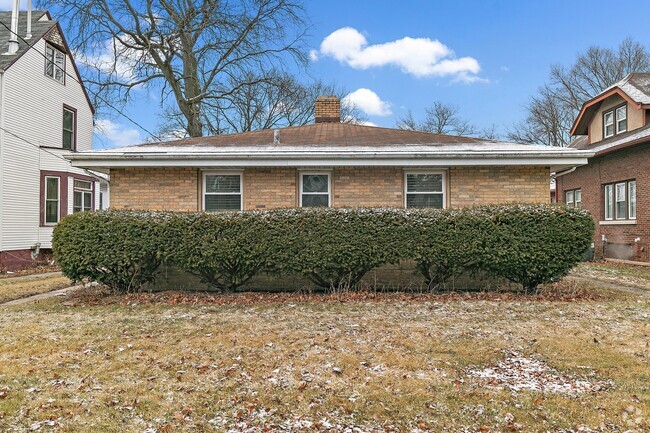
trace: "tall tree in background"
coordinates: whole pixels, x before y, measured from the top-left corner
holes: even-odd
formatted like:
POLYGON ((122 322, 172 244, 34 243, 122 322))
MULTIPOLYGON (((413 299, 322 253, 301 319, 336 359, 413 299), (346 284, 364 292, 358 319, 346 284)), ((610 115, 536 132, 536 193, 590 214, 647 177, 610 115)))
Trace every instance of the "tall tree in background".
POLYGON ((397 121, 396 128, 432 133, 482 138, 490 140, 498 140, 499 136, 496 125, 492 124, 489 128, 478 129, 471 123, 459 115, 460 110, 457 106, 434 101, 434 104, 425 109, 425 116, 423 120, 419 121, 415 119, 411 111, 397 121))
POLYGON ((526 116, 524 120, 516 124, 508 134, 508 138, 515 141, 563 147, 570 143, 570 129, 583 103, 592 98, 631 72, 650 72, 650 54, 645 46, 627 37, 619 46, 617 50, 599 47, 591 47, 586 52, 579 54, 574 64, 568 68, 556 65, 551 68, 549 82, 540 87, 537 95, 532 96, 526 107, 526 116))
POLYGON ((194 137, 220 133, 224 110, 240 92, 263 85, 282 93, 284 74, 276 72, 289 65, 304 64, 306 57, 301 41, 306 27, 306 19, 299 0, 41 0, 41 5, 57 9, 57 18, 65 22, 70 45, 86 68, 84 78, 98 98, 97 105, 102 106, 104 101, 126 105, 135 95, 137 89, 159 92, 161 103, 169 117, 174 118, 187 135, 194 137))

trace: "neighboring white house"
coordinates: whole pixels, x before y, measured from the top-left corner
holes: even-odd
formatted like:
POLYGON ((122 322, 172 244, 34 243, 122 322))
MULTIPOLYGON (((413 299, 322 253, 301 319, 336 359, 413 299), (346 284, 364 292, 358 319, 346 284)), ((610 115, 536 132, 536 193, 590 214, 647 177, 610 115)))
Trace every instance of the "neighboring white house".
MULTIPOLYGON (((53 227, 66 215, 74 212, 100 208, 100 183, 107 183, 92 172, 72 167, 62 155, 91 150, 92 145, 94 109, 83 85, 60 26, 47 12, 35 11, 31 13, 31 30, 28 25, 28 12, 0 12, 0 271, 29 267, 43 257, 44 250, 50 249, 53 227)), ((108 197, 104 188, 106 196, 101 199, 103 207, 107 207, 108 197)))

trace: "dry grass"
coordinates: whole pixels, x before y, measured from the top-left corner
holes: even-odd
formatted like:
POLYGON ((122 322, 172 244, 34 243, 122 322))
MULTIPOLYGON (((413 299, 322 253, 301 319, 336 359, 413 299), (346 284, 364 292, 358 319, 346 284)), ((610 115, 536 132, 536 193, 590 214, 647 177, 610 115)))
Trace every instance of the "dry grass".
POLYGON ((9 278, 0 279, 0 303, 33 295, 43 293, 62 288, 69 287, 71 284, 69 278, 59 275, 45 277, 9 278))
POLYGON ((584 277, 597 279, 610 282, 633 286, 644 289, 650 290, 650 267, 646 266, 640 266, 611 262, 586 262, 578 265, 572 272, 573 275, 584 277))
POLYGON ((139 303, 64 307, 55 299, 43 304, 5 309, 0 315, 0 431, 116 432, 263 431, 339 431, 355 425, 362 431, 578 431, 648 431, 650 424, 650 299, 621 294, 614 298, 565 302, 511 296, 504 300, 457 297, 443 302, 433 299, 388 299, 309 302, 248 302, 229 305, 160 305, 139 303), (559 376, 608 384, 604 390, 569 395, 528 391, 513 392, 470 376, 468 372, 497 364, 513 351, 544 363, 559 376))

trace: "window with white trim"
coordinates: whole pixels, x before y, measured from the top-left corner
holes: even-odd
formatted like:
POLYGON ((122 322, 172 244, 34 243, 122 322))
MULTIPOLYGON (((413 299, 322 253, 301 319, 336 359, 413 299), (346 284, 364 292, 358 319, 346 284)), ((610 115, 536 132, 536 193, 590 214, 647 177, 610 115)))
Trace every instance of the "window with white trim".
POLYGON ((73 213, 88 211, 92 210, 92 203, 93 199, 92 188, 92 182, 78 179, 74 179, 73 188, 73 213))
POLYGON ((627 103, 620 106, 612 109, 603 113, 603 138, 608 138, 620 133, 627 132, 627 103))
POLYGON ((565 192, 565 204, 570 207, 582 208, 581 207, 581 189, 573 189, 575 190, 570 190, 565 192))
POLYGON ((54 224, 58 223, 60 216, 60 178, 52 176, 45 176, 45 199, 44 220, 45 224, 54 224))
POLYGON ((436 172, 407 172, 405 175, 405 202, 406 208, 436 208, 441 209, 445 207, 445 178, 444 173, 436 172))
POLYGON ((330 192, 330 173, 320 172, 306 173, 300 173, 300 207, 331 207, 330 192))
POLYGON ((605 220, 636 220, 636 180, 630 180, 604 185, 604 214, 605 220))
POLYGON ((45 54, 46 59, 45 62, 45 74, 53 79, 62 83, 65 83, 65 62, 66 64, 65 54, 51 45, 46 43, 45 54))
POLYGON ((203 189, 203 209, 207 212, 212 212, 242 210, 242 173, 236 173, 224 172, 222 173, 205 173, 203 178, 204 182, 203 189))

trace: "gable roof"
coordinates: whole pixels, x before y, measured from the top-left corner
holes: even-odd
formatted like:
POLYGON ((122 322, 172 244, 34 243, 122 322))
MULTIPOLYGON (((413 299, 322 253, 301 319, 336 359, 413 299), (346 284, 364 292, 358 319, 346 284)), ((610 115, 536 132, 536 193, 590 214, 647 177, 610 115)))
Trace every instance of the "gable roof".
POLYGON ((636 105, 638 109, 650 104, 650 72, 642 73, 631 73, 601 92, 600 94, 583 104, 579 114, 575 120, 571 130, 571 135, 586 135, 588 132, 588 125, 591 120, 600 107, 603 101, 609 97, 617 94, 631 104, 636 105))
POLYGON ((57 21, 49 19, 49 13, 46 11, 32 11, 32 38, 26 41, 22 40, 26 37, 27 17, 27 12, 19 13, 18 20, 18 34, 22 37, 17 37, 19 46, 18 50, 15 54, 7 55, 11 33, 11 21, 12 11, 0 12, 0 21, 8 27, 0 24, 0 69, 5 70, 8 68, 27 51, 34 42, 39 40, 49 32, 57 23, 57 21), (42 16, 47 16, 48 20, 41 20, 42 16))
POLYGON ((613 136, 591 145, 588 142, 587 136, 579 136, 570 143, 569 147, 582 150, 590 150, 594 152, 596 157, 602 155, 622 149, 650 142, 650 124, 640 128, 613 136))
POLYGON ((593 151, 550 147, 394 129, 338 123, 320 123, 311 125, 216 136, 185 139, 165 142, 147 143, 135 146, 76 153, 65 156, 74 166, 102 170, 118 167, 132 166, 149 167, 272 167, 375 166, 430 167, 511 165, 543 165, 558 167, 586 164, 588 157, 593 156, 593 151))
POLYGON ((48 11, 32 11, 32 37, 28 40, 24 39, 26 35, 27 13, 21 11, 18 15, 18 35, 17 40, 19 45, 16 53, 10 55, 6 55, 9 45, 9 41, 11 34, 11 18, 12 12, 0 12, 0 22, 5 25, 0 25, 0 71, 5 71, 9 68, 41 39, 56 27, 63 43, 63 49, 69 57, 78 81, 81 85, 83 91, 88 104, 93 114, 95 113, 95 109, 91 101, 68 45, 64 34, 58 21, 52 20, 48 11))

